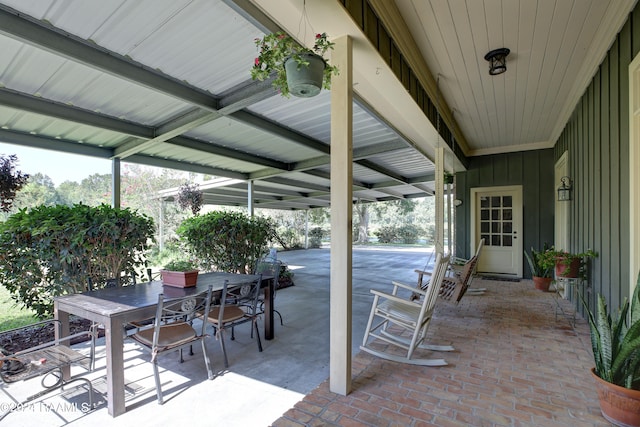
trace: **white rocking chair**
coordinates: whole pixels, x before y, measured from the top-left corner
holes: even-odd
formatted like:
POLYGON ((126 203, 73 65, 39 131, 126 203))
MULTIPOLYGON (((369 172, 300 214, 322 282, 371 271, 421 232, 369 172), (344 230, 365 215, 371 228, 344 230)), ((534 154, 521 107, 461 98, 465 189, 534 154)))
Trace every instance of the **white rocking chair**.
POLYGON ((386 359, 403 363, 427 366, 442 366, 447 365, 445 359, 428 359, 414 358, 414 352, 417 348, 435 351, 453 351, 454 347, 426 344, 424 342, 441 285, 449 264, 449 257, 444 257, 438 252, 436 259, 430 285, 424 290, 393 281, 393 292, 389 294, 371 289, 374 299, 362 345, 360 349, 376 356, 386 359), (406 356, 370 347, 375 340, 379 340, 406 350, 406 356), (401 289, 417 293, 421 296, 420 301, 411 301, 409 295, 402 297, 397 293, 401 289), (401 336, 406 330, 411 334, 410 338, 401 336), (375 317, 382 318, 380 322, 374 325, 375 317))

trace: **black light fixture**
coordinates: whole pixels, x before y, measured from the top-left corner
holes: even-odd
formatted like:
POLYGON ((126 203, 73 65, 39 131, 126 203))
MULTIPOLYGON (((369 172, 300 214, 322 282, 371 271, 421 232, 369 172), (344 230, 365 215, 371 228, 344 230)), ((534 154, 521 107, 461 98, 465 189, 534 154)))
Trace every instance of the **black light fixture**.
POLYGON ((561 178, 561 184, 557 190, 558 196, 557 201, 571 201, 572 182, 569 176, 565 176, 561 178))
POLYGON ((485 60, 489 61, 490 65, 489 71, 490 75, 496 75, 504 73, 507 69, 506 64, 506 58, 510 51, 508 48, 500 48, 491 51, 486 54, 484 58, 485 60))

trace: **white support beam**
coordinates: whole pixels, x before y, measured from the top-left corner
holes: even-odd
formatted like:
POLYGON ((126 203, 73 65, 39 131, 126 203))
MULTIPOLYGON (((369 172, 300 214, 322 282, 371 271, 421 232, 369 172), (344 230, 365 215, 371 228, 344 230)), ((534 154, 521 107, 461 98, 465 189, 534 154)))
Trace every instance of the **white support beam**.
POLYGON ((436 252, 444 253, 444 148, 441 147, 436 148, 435 171, 435 219, 436 225, 435 248, 436 252))
POLYGON ((247 184, 247 203, 248 215, 251 217, 255 216, 254 215, 254 182, 253 180, 249 180, 247 184))
POLYGON ((348 36, 343 36, 335 40, 335 45, 331 56, 332 62, 340 71, 340 75, 332 77, 331 100, 331 224, 330 285, 330 391, 343 395, 349 394, 351 390, 352 300, 352 200, 353 152, 352 129, 353 125, 352 60, 352 39, 348 36))
POLYGON ((115 157, 112 161, 112 207, 119 209, 121 204, 121 187, 120 164, 120 159, 115 157))

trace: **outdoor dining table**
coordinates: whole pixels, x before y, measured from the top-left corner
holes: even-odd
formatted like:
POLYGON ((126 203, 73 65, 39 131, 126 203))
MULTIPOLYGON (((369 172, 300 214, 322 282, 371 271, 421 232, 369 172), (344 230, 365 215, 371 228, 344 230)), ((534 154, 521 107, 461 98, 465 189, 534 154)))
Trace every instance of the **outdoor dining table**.
MULTIPOLYGON (((214 292, 223 289, 224 281, 228 281, 230 287, 237 286, 259 278, 255 275, 212 272, 200 274, 196 286, 189 288, 179 288, 163 285, 161 281, 146 282, 130 286, 102 289, 88 292, 57 297, 54 302, 54 315, 61 323, 61 336, 67 336, 69 332, 69 315, 75 315, 103 325, 105 329, 107 398, 108 413, 114 417, 126 412, 125 395, 123 336, 124 325, 130 322, 153 318, 156 313, 159 293, 163 293, 167 299, 175 298, 203 291, 211 284, 214 292)), ((263 276, 262 284, 265 294, 265 304, 264 335, 267 340, 274 339, 272 298, 274 293, 273 277, 263 276)))

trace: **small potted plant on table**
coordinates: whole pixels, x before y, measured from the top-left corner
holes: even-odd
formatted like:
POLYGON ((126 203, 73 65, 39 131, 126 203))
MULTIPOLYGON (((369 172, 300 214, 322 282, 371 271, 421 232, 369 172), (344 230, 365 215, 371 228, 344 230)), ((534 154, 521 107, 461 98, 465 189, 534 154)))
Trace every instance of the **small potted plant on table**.
POLYGON ((192 287, 197 285, 198 270, 192 261, 172 261, 165 265, 161 272, 162 281, 164 285, 179 287, 192 287))
POLYGON ((524 253, 532 274, 532 279, 537 290, 548 291, 551 283, 553 281, 552 272, 555 265, 555 260, 545 255, 549 249, 545 243, 543 251, 536 251, 532 246, 531 253, 525 251, 524 253))

